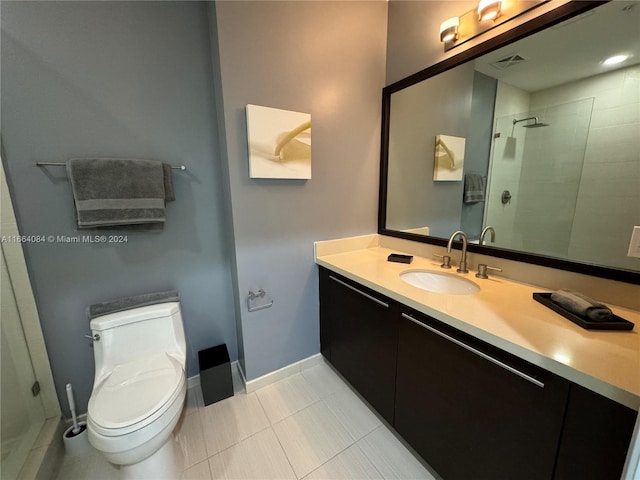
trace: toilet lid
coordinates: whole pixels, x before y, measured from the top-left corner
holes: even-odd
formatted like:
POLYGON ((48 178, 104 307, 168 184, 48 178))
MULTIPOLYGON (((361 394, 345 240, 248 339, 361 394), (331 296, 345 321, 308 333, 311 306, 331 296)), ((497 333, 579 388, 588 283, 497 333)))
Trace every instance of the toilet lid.
POLYGON ((185 372, 177 361, 169 355, 161 354, 121 365, 116 366, 94 389, 89 404, 89 414, 92 420, 102 428, 113 429, 119 429, 131 426, 151 416, 166 404, 180 386, 185 372))

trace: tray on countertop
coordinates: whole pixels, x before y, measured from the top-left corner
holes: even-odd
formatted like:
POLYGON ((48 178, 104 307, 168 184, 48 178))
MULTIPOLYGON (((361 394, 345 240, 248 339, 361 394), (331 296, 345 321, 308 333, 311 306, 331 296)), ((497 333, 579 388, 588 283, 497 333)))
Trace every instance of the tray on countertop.
POLYGON ((544 305, 559 314, 570 320, 585 329, 610 330, 633 330, 635 324, 623 318, 613 314, 610 320, 602 321, 592 321, 568 311, 551 300, 551 293, 533 293, 533 299, 544 305))

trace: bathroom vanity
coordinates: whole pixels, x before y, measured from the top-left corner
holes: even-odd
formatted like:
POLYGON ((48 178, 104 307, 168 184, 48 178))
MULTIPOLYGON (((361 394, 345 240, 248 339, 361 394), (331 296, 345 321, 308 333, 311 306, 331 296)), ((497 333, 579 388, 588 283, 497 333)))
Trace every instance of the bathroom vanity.
POLYGON ((532 299, 532 294, 549 290, 497 277, 476 279, 473 271, 463 277, 475 282, 481 290, 469 295, 436 294, 405 283, 399 275, 409 270, 440 271, 440 262, 415 255, 411 265, 388 262, 387 255, 398 250, 380 246, 380 236, 372 236, 356 247, 348 241, 316 243, 316 262, 319 266, 321 353, 396 431, 445 479, 619 479, 623 471, 640 404, 640 312, 613 306, 614 313, 636 324, 634 332, 586 331, 532 299))
MULTIPOLYGON (((599 47, 614 37, 621 42, 607 47, 627 52, 637 35, 639 9, 630 2, 567 2, 512 28, 383 88, 378 235, 316 244, 316 262, 319 266, 321 353, 396 431, 446 480, 492 479, 640 480, 640 330, 639 271, 637 259, 628 256, 629 233, 637 223, 637 210, 623 210, 609 200, 636 206, 638 172, 624 174, 617 155, 609 154, 603 128, 618 129, 617 124, 604 120, 629 108, 634 96, 621 92, 613 102, 613 92, 637 89, 638 65, 635 60, 605 71, 599 47), (586 330, 534 300, 533 294, 583 286, 594 298, 613 304, 613 313, 635 324, 635 331, 586 330), (458 154, 447 151, 452 171, 463 168, 466 181, 443 181, 438 174, 443 136, 467 144, 458 154), (446 255, 457 237, 463 238, 463 254, 451 254, 460 273, 442 268, 432 254, 446 255), (386 261, 389 253, 414 254, 411 265, 386 261), (616 193, 607 199, 601 185, 610 181, 616 193), (465 268, 467 246, 470 253, 470 273, 465 268), (502 268, 505 273, 494 276, 490 267, 502 268), (483 243, 488 227, 495 236, 483 243), (481 279, 473 276, 482 263, 481 279)), ((393 18, 421 18, 415 2, 395 2, 393 18)), ((637 119, 629 122, 629 132, 618 143, 634 146, 637 119)), ((623 153, 631 171, 640 158, 633 147, 623 153)), ((416 21, 415 33, 424 27, 416 21)), ((404 34, 406 25, 395 27, 404 34)))

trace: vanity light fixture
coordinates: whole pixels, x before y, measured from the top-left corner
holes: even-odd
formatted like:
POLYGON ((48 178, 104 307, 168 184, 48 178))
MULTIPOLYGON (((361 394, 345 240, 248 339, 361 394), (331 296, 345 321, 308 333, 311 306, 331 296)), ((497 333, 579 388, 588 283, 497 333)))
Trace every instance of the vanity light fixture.
POLYGON ((444 21, 440 26, 440 42, 448 42, 457 39, 458 34, 459 22, 459 17, 453 17, 444 21))
POLYGON ((547 0, 475 0, 479 2, 477 7, 461 15, 447 19, 440 26, 440 39, 444 44, 444 50, 447 51, 468 41, 489 30, 549 1, 547 0))
POLYGON ((628 59, 630 57, 627 55, 622 54, 620 55, 616 55, 606 58, 602 63, 603 65, 608 66, 616 65, 621 63, 628 59))
POLYGON ((478 17, 479 21, 485 21, 495 19, 500 13, 502 6, 502 0, 481 0, 478 6, 478 17))

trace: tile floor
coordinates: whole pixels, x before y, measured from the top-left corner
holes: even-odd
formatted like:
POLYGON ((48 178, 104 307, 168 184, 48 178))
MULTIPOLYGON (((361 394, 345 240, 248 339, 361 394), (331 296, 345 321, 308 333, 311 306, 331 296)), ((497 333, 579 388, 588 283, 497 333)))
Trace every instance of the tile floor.
MULTIPOLYGON (((334 371, 328 364, 322 362, 284 379, 249 393, 237 390, 235 396, 205 407, 199 387, 188 389, 185 411, 177 430, 177 438, 185 457, 184 480, 197 479, 301 479, 419 479, 438 480, 438 476, 413 455, 334 371)), ((96 453, 80 458, 66 457, 57 476, 58 480, 93 480, 117 478, 117 470, 96 453)))

